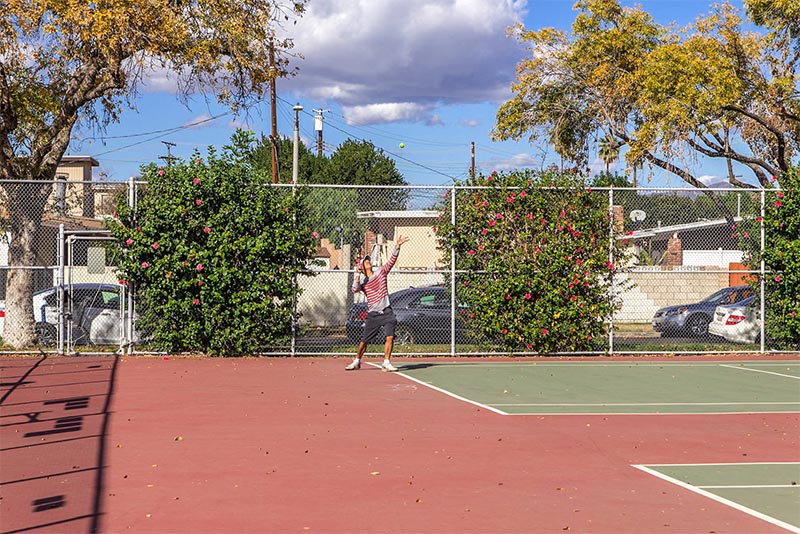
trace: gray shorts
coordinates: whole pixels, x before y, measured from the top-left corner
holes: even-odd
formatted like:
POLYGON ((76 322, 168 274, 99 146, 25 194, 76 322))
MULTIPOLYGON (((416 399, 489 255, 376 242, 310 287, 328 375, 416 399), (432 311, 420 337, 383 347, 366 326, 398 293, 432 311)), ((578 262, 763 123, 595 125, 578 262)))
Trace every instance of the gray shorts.
POLYGON ((387 307, 383 312, 369 312, 367 315, 361 341, 369 344, 382 328, 385 336, 394 336, 397 320, 391 307, 387 307))

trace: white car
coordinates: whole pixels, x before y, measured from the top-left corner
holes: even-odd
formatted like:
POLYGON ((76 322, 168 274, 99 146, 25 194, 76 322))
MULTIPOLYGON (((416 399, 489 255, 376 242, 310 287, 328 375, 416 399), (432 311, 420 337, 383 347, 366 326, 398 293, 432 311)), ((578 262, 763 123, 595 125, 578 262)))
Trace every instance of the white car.
MULTIPOLYGON (((75 344, 119 344, 122 330, 122 310, 120 300, 120 287, 112 284, 86 283, 79 283, 65 286, 65 291, 73 291, 71 297, 73 305, 72 310, 73 330, 72 339, 75 344)), ((57 341, 58 315, 58 287, 53 287, 33 293, 34 318, 41 343, 45 345, 55 345, 57 341)), ((6 311, 3 302, 0 302, 0 335, 3 331, 6 311)), ((64 300, 69 301, 69 295, 64 300)))
POLYGON ((709 334, 719 336, 730 342, 754 344, 759 342, 761 326, 760 312, 755 295, 735 304, 721 305, 716 307, 712 321, 708 327, 709 334))

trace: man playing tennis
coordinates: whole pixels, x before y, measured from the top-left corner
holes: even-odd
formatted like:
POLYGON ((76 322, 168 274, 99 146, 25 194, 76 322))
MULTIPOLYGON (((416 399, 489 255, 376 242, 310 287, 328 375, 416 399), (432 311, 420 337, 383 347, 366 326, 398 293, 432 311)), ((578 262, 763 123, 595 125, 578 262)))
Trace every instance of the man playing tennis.
POLYGON ((355 359, 345 369, 349 371, 361 369, 361 359, 365 352, 369 343, 382 327, 386 337, 384 348, 384 359, 381 369, 388 372, 397 371, 390 361, 393 347, 394 332, 397 322, 389 300, 387 285, 387 275, 397 260, 401 246, 410 239, 399 235, 394 250, 389 260, 382 266, 378 272, 374 272, 370 256, 366 256, 358 265, 358 273, 351 289, 355 293, 363 291, 366 297, 368 308, 364 329, 355 359))

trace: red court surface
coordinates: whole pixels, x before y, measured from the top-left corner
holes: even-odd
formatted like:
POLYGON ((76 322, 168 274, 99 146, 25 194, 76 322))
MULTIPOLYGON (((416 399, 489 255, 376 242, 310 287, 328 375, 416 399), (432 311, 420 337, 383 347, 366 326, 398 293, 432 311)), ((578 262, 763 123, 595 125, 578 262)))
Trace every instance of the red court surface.
MULTIPOLYGON (((350 359, 322 358, 235 359, 85 356, 81 357, 0 358, 2 385, 0 520, 3 532, 267 533, 315 532, 484 533, 779 533, 787 530, 632 468, 632 464, 674 464, 736 462, 800 462, 800 414, 503 416, 445 395, 399 376, 368 367, 347 374, 343 369, 350 359)), ((395 364, 425 361, 396 358, 395 364)))

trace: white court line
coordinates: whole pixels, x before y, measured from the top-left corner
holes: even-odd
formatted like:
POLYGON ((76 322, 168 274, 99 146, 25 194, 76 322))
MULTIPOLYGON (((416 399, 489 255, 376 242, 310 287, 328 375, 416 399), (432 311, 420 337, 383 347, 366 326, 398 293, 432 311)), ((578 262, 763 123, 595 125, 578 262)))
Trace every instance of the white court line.
POLYGON ((761 373, 790 378, 800 380, 800 376, 789 375, 785 374, 768 371, 744 367, 734 366, 726 364, 720 364, 720 367, 724 367, 738 370, 742 370, 761 373))
MULTIPOLYGON (((492 407, 455 394, 447 390, 440 388, 429 383, 425 382, 399 371, 392 373, 401 376, 416 383, 434 390, 456 399, 479 407, 501 415, 509 415, 508 413, 492 407)), ((380 368, 380 365, 372 362, 367 362, 367 364, 375 367, 380 368)))
POLYGON ((737 503, 681 481, 642 465, 635 464, 631 466, 656 477, 674 484, 728 506, 785 529, 796 534, 800 534, 800 527, 787 523, 737 503))
POLYGON ((800 489, 800 487, 796 484, 778 484, 774 485, 710 485, 696 486, 702 489, 757 489, 780 488, 787 488, 800 489))
POLYGON ((608 407, 617 406, 738 406, 742 405, 746 406, 755 405, 800 405, 800 401, 778 401, 774 402, 698 402, 692 403, 688 402, 682 403, 675 402, 651 403, 549 403, 492 403, 492 406, 539 407, 566 406, 599 407, 604 406, 608 407))

